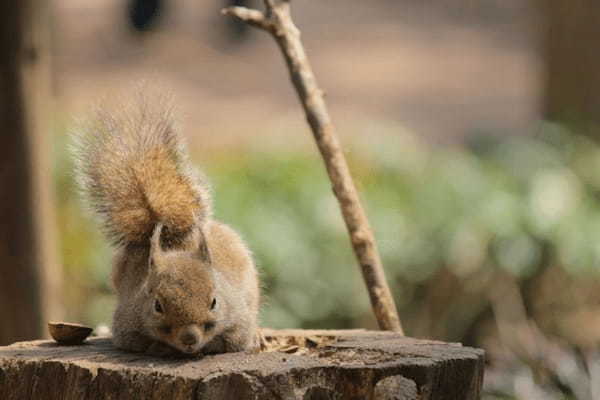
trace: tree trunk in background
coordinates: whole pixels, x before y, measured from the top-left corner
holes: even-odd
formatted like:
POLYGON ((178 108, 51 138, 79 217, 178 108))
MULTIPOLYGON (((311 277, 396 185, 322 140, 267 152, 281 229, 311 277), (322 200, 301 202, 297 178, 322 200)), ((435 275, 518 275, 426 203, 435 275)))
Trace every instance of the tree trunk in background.
POLYGON ((59 295, 60 274, 55 261, 56 251, 51 230, 53 221, 50 185, 50 166, 48 160, 49 147, 46 142, 49 132, 44 115, 48 105, 48 74, 49 56, 46 42, 49 38, 48 31, 48 2, 34 0, 0 1, 0 201, 0 344, 41 337, 45 332, 43 325, 47 317, 57 317, 60 312, 59 295))
POLYGON ((542 37, 543 60, 546 68, 545 88, 543 110, 544 116, 551 120, 574 123, 595 137, 600 139, 600 64, 600 2, 596 0, 536 0, 540 8, 542 18, 545 25, 542 37))

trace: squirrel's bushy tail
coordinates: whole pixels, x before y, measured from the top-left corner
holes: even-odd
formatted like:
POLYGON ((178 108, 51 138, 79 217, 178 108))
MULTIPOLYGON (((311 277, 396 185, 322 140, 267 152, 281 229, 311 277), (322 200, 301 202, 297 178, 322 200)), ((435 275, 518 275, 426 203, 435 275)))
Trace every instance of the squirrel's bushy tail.
POLYGON ((100 109, 92 120, 84 124, 75 136, 74 151, 77 162, 76 171, 80 186, 91 207, 100 216, 109 237, 116 244, 132 243, 147 244, 156 223, 160 221, 165 225, 165 239, 177 241, 191 231, 193 227, 204 220, 210 212, 210 201, 207 187, 190 167, 185 147, 175 129, 171 109, 164 101, 151 102, 141 99, 136 103, 117 111, 100 109))

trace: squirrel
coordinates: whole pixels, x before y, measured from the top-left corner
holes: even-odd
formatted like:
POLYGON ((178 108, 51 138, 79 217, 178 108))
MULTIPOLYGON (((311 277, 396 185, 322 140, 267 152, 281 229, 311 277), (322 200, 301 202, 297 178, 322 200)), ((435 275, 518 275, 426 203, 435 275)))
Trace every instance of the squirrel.
POLYGON ((75 172, 84 196, 100 219, 107 236, 116 249, 113 262, 112 282, 117 294, 117 305, 113 317, 113 344, 121 349, 158 355, 186 354, 191 355, 241 351, 255 349, 259 344, 257 318, 259 307, 259 286, 258 275, 249 249, 237 233, 230 227, 212 218, 210 193, 206 181, 191 167, 185 146, 175 127, 172 109, 164 102, 151 102, 143 98, 131 106, 115 112, 102 109, 74 135, 75 172))

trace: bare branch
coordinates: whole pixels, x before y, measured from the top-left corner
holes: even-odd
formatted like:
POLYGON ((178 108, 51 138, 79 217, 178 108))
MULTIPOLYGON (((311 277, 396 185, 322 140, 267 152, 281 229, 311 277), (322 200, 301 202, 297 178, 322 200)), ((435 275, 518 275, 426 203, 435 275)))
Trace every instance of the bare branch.
POLYGON ((266 17, 262 12, 244 7, 234 6, 230 7, 224 8, 220 11, 223 15, 232 16, 253 26, 269 31, 271 28, 267 21, 266 17))
POLYGON ((266 10, 264 14, 254 10, 242 10, 238 7, 226 9, 224 13, 241 19, 254 26, 259 27, 271 33, 281 49, 289 70, 291 80, 296 90, 324 162, 349 233, 354 252, 360 265, 376 318, 381 329, 396 331, 402 333, 402 329, 395 305, 388 286, 372 230, 360 201, 339 143, 323 97, 323 92, 318 85, 300 39, 300 34, 291 17, 289 0, 264 0, 266 10))

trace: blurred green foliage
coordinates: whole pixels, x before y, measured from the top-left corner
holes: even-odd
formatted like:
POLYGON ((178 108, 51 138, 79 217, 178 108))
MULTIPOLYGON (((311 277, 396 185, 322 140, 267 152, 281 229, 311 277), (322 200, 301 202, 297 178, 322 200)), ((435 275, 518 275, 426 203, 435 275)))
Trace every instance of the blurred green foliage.
MULTIPOLYGON (((558 267, 574 278, 600 272, 600 210, 597 199, 600 189, 600 147, 586 138, 577 136, 556 125, 542 124, 535 135, 500 138, 481 136, 469 141, 466 146, 430 147, 405 132, 387 132, 354 141, 346 154, 375 231, 385 267, 408 333, 450 340, 471 340, 473 324, 477 324, 486 308, 486 295, 498 273, 506 273, 527 282, 549 267, 558 267)), ((318 155, 311 151, 280 149, 272 151, 242 150, 211 155, 209 163, 198 162, 213 183, 216 217, 237 228, 253 249, 265 288, 264 325, 275 327, 375 327, 366 295, 337 205, 318 155)), ((68 307, 72 317, 90 323, 109 322, 114 301, 110 291, 110 253, 95 224, 84 215, 74 186, 65 137, 59 135, 56 158, 56 175, 63 258, 68 281, 68 307)))

